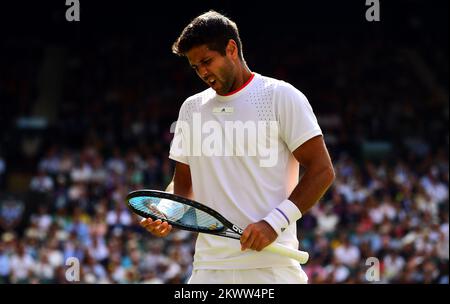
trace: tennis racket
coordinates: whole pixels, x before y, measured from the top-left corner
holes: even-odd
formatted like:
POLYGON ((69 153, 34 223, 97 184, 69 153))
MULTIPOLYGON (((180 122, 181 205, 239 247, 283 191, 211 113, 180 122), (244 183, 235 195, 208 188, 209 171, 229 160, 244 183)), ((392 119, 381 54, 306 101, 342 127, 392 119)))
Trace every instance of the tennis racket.
MULTIPOLYGON (((200 203, 180 196, 165 192, 153 190, 138 190, 130 192, 127 196, 127 205, 131 211, 145 218, 159 219, 168 223, 180 229, 226 237, 239 240, 244 231, 236 225, 230 222, 220 214, 214 210, 200 203)), ((296 250, 280 244, 273 243, 262 249, 270 252, 289 257, 296 260, 302 264, 306 263, 309 257, 307 252, 296 250)))

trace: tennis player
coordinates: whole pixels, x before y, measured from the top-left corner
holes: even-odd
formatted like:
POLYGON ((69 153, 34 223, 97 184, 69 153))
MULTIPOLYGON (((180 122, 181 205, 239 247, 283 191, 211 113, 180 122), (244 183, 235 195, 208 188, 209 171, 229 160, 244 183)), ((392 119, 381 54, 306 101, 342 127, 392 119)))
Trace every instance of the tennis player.
MULTIPOLYGON (((307 283, 308 278, 297 261, 261 250, 274 241, 295 249, 299 246, 296 223, 323 196, 334 180, 334 170, 325 144, 320 126, 306 97, 289 83, 264 76, 250 70, 243 57, 242 44, 236 24, 228 18, 214 11, 210 11, 197 17, 186 26, 172 47, 173 53, 186 57, 193 70, 210 88, 188 98, 181 107, 169 157, 176 162, 174 177, 167 191, 205 203, 238 225, 245 228, 239 244, 237 240, 199 233, 196 243, 192 274, 188 283, 307 283), (230 132, 230 126, 245 126, 245 134, 232 138, 233 134, 241 132, 237 127, 230 132), (299 163, 306 169, 303 175, 299 180, 299 163), (237 140, 247 138, 247 142, 237 140)), ((156 236, 163 237, 169 234, 172 228, 168 223, 144 218, 140 224, 156 236)))

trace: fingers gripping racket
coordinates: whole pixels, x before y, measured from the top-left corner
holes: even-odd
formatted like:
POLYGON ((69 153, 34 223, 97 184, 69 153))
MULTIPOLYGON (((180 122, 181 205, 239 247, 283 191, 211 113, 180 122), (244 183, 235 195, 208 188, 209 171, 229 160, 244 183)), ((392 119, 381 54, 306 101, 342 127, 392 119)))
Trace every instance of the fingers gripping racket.
MULTIPOLYGON (((216 235, 239 240, 244 231, 236 225, 230 222, 220 214, 214 210, 198 202, 165 192, 153 190, 138 190, 130 192, 127 196, 127 206, 135 213, 145 218, 159 219, 167 222, 175 227, 186 230, 216 235)), ((292 258, 298 261, 302 264, 306 263, 309 257, 307 252, 296 250, 280 244, 273 243, 262 249, 267 251, 292 258)))

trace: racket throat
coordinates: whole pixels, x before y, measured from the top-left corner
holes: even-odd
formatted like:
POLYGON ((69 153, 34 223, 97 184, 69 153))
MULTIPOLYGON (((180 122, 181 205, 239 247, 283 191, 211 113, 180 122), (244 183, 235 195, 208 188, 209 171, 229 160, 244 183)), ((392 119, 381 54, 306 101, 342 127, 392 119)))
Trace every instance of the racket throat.
POLYGON ((234 224, 231 226, 231 230, 232 230, 240 235, 242 235, 243 231, 243 230, 234 224))
POLYGON ((219 235, 229 238, 240 240, 243 230, 234 224, 228 223, 228 225, 225 224, 228 229, 227 230, 220 233, 219 235))

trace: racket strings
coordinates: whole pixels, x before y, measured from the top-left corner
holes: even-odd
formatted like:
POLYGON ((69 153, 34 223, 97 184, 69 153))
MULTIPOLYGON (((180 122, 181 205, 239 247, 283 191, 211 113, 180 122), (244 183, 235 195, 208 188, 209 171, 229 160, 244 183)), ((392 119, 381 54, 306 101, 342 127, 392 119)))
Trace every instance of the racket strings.
POLYGON ((223 230, 224 226, 218 219, 202 210, 196 208, 176 201, 154 197, 135 197, 130 200, 131 205, 138 210, 150 216, 175 223, 183 226, 195 229, 201 229, 213 231, 218 230, 223 230))

